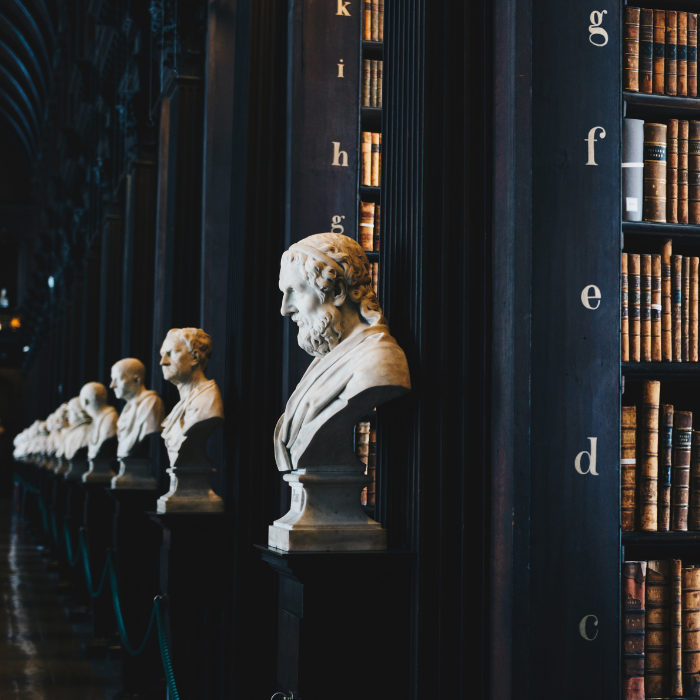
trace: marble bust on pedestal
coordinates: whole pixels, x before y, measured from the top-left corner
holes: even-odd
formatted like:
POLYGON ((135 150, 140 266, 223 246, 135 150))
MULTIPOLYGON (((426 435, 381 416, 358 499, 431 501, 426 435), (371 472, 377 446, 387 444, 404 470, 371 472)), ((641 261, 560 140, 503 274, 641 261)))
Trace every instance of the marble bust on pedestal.
POLYGON ((358 243, 342 234, 325 233, 311 236, 293 245, 282 256, 279 285, 283 295, 281 313, 299 325, 298 345, 315 358, 290 398, 275 429, 274 446, 277 465, 292 489, 291 510, 269 528, 269 545, 282 550, 358 550, 386 548, 386 531, 364 513, 360 500, 361 489, 370 481, 352 447, 352 428, 378 405, 407 393, 410 389, 410 377, 405 355, 392 336, 372 287, 368 259, 358 243))
POLYGON ((64 403, 59 407, 55 413, 57 426, 54 438, 54 461, 55 463, 54 470, 56 474, 61 475, 65 473, 68 468, 68 464, 65 458, 65 441, 68 429, 69 429, 68 404, 64 403))
POLYGON ((118 413, 115 408, 107 404, 107 389, 102 383, 90 382, 81 389, 80 396, 81 406, 86 414, 93 418, 88 443, 88 456, 90 468, 82 477, 83 482, 90 483, 110 483, 114 473, 113 468, 116 462, 118 413))
POLYGON ((112 479, 111 488, 130 488, 153 489, 157 488, 157 482, 151 473, 151 461, 149 455, 149 437, 161 434, 163 421, 165 414, 162 400, 156 391, 146 389, 144 385, 146 370, 145 365, 136 358, 127 358, 119 361, 112 368, 110 385, 118 399, 124 399, 126 403, 117 423, 117 456, 120 466, 120 472, 112 479))
POLYGON ((69 424, 64 441, 64 461, 68 461, 68 467, 64 474, 64 478, 70 480, 82 480, 82 477, 89 468, 88 459, 88 448, 92 419, 83 411, 80 397, 74 397, 68 403, 68 420, 69 424))
POLYGON ((212 432, 224 423, 223 402, 215 381, 206 379, 205 373, 212 350, 212 339, 202 329, 184 328, 169 330, 160 352, 163 377, 178 388, 180 399, 163 423, 163 438, 169 455, 171 483, 170 490, 158 500, 158 513, 180 511, 205 511, 216 512, 223 511, 223 501, 210 488, 210 479, 215 470, 206 452, 206 444, 212 432))

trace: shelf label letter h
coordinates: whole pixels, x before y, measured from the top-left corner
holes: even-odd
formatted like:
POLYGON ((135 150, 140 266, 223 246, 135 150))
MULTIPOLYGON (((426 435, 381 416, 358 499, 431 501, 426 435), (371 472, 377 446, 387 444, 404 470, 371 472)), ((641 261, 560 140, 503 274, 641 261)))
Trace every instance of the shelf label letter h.
POLYGON ((348 156, 346 151, 340 150, 340 142, 333 142, 334 149, 332 166, 348 167, 348 156))
POLYGON ((588 439, 591 444, 590 452, 584 450, 577 455, 575 459, 575 468, 578 473, 582 475, 590 474, 593 475, 598 475, 596 468, 597 437, 589 437, 588 439), (584 455, 587 455, 589 459, 589 464, 587 469, 583 470, 581 465, 582 459, 584 455))

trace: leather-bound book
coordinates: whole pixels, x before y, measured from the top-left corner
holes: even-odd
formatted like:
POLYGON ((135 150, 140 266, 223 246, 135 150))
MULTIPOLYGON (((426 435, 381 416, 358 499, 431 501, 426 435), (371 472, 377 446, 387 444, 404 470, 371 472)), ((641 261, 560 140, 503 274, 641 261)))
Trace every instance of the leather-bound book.
POLYGON ((653 72, 653 64, 654 14, 653 10, 642 8, 640 12, 640 50, 639 73, 639 84, 640 92, 645 93, 652 93, 653 82, 652 78, 653 72))
POLYGON ((372 0, 364 0, 363 11, 363 39, 369 41, 372 37, 372 0))
POLYGON ((640 530, 645 531, 657 531, 658 513, 659 418, 660 382, 651 380, 642 382, 642 396, 640 409, 638 413, 638 430, 639 438, 638 442, 639 464, 639 496, 640 530))
POLYGON ((373 251, 380 251, 380 244, 381 222, 381 209, 380 204, 376 204, 375 207, 374 230, 374 234, 373 251))
POLYGON ((626 253, 622 253, 621 260, 621 361, 625 362, 629 361, 629 297, 628 256, 626 253))
POLYGON ((372 285, 374 293, 378 296, 378 291, 379 269, 379 264, 375 262, 376 263, 372 263, 372 270, 371 274, 372 280, 372 285))
POLYGON ((362 75, 362 107, 370 107, 371 79, 371 66, 370 61, 365 59, 362 63, 363 70, 362 75))
POLYGON ((377 98, 377 85, 378 81, 377 60, 370 60, 370 95, 369 106, 374 108, 378 107, 377 98))
POLYGON ((360 202, 360 225, 358 241, 363 250, 368 251, 373 251, 374 231, 374 217, 375 203, 360 202))
POLYGON ((677 11, 669 10, 666 13, 665 53, 665 94, 672 95, 677 95, 677 11))
POLYGON ((683 677, 683 698, 700 697, 700 568, 694 567, 683 568, 682 607, 682 655, 683 677))
POLYGON ((678 96, 687 96, 688 92, 688 79, 687 48, 688 12, 678 12, 677 61, 678 59, 678 88, 677 92, 678 96))
POLYGON ((689 361, 694 362, 698 362, 698 267, 700 263, 700 258, 696 257, 690 257, 690 291, 689 314, 690 324, 689 335, 689 361))
POLYGON ((660 409, 659 442, 659 494, 658 523, 657 530, 661 532, 670 532, 671 510, 672 459, 674 406, 663 404, 660 409))
POLYGON ((644 121, 637 119, 623 118, 622 131, 622 185, 623 221, 642 221, 642 207, 644 187, 644 121))
POLYGON ((655 254, 651 256, 652 260, 651 295, 651 332, 652 338, 651 349, 652 361, 659 362, 662 360, 661 315, 662 311, 661 272, 661 255, 655 254))
POLYGON ((666 239, 662 247, 661 262, 662 324, 662 361, 672 361, 673 357, 672 350, 672 308, 671 299, 672 295, 671 276, 671 266, 672 244, 671 239, 666 239))
POLYGON ((651 295, 652 279, 652 255, 641 254, 641 259, 641 356, 643 363, 652 361, 651 315, 652 293, 651 295))
POLYGON ((369 435, 369 448, 367 468, 367 476, 371 477, 372 481, 367 486, 367 506, 375 506, 376 482, 376 429, 371 428, 369 435))
POLYGON ((681 697, 683 693, 682 650, 682 564, 680 560, 674 559, 670 561, 671 590, 670 603, 670 693, 671 697, 681 697))
POLYGON ((629 561, 622 564, 622 700, 645 700, 644 687, 645 616, 645 605, 646 601, 645 586, 647 563, 643 561, 629 561))
POLYGON ((689 361, 689 343, 690 321, 690 257, 684 256, 682 266, 682 341, 681 345, 682 349, 682 360, 685 362, 689 361))
POLYGON ((698 97, 697 84, 697 13, 688 13, 688 45, 687 49, 688 59, 688 97, 698 97))
POLYGON ((644 128, 645 139, 644 146, 644 220, 666 223, 666 164, 667 128, 666 124, 645 123, 644 128))
POLYGON ((378 0, 378 41, 383 42, 383 35, 384 13, 384 0, 378 0))
MULTIPOLYGON (((369 440, 370 424, 367 420, 357 424, 355 428, 355 453, 358 458, 365 466, 365 473, 367 473, 367 469, 369 449, 369 440)), ((361 497, 361 501, 362 505, 367 505, 367 496, 368 498, 367 486, 362 490, 361 497)))
POLYGON ((679 120, 679 127, 678 152, 678 223, 684 224, 688 224, 689 218, 688 193, 688 150, 689 124, 687 120, 679 120))
POLYGON ((674 411, 674 418, 673 444, 672 506, 671 515, 673 531, 688 531, 689 478, 692 432, 692 412, 674 411))
POLYGON ((361 134, 361 151, 362 155, 361 172, 361 183, 365 186, 371 186, 372 164, 372 133, 363 131, 361 134))
POLYGON ((640 268, 640 255, 636 254, 629 254, 628 258, 629 266, 629 287, 630 297, 629 301, 630 315, 630 360, 634 362, 641 362, 641 291, 640 268))
POLYGON ((639 90, 639 48, 640 26, 640 8, 626 6, 624 10, 623 43, 623 89, 638 92, 639 90))
POLYGON ((636 470, 636 406, 623 406, 621 418, 621 530, 627 532, 634 531, 635 527, 636 470))
POLYGON ((688 158, 688 188, 689 210, 689 224, 700 224, 700 121, 689 121, 688 158))
POLYGON ((377 107, 382 108, 382 104, 383 98, 382 99, 383 88, 382 90, 383 82, 383 61, 377 61, 377 107))
POLYGON ((378 0, 372 0, 372 6, 371 29, 371 37, 372 41, 379 41, 379 11, 378 0))
POLYGON ((691 452, 689 494, 688 525, 688 531, 700 531, 700 431, 692 430, 691 452))
POLYGON ((679 122, 675 118, 668 121, 667 141, 667 223, 678 223, 678 165, 679 161, 678 152, 678 142, 679 122))
POLYGON ((371 185, 376 187, 380 186, 380 133, 371 133, 371 185))
POLYGON ((648 560, 645 589, 646 597, 645 652, 645 694, 647 699, 658 698, 667 698, 669 694, 670 680, 670 567, 668 561, 648 560))
POLYGON ((682 265, 683 257, 678 255, 672 255, 672 311, 673 333, 673 361, 678 362, 682 361, 682 265))
POLYGON ((655 10, 654 9, 653 52, 653 70, 652 81, 654 94, 665 94, 665 46, 666 24, 666 10, 655 10))

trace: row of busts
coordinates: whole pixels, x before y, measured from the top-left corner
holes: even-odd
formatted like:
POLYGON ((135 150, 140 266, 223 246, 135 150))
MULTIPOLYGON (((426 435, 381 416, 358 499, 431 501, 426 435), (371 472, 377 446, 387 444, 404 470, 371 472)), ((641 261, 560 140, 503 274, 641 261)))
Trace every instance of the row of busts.
POLYGON ((150 443, 153 436, 164 438, 170 461, 170 490, 158 500, 158 512, 187 511, 223 511, 223 502, 210 488, 209 479, 214 469, 206 454, 206 443, 212 431, 224 423, 223 406, 215 380, 207 380, 205 372, 212 349, 211 339, 202 329, 185 328, 170 330, 161 349, 161 365, 164 377, 178 387, 181 398, 166 419, 163 402, 157 392, 145 388, 146 366, 133 357, 121 360, 112 367, 110 387, 117 398, 127 402, 120 415, 108 402, 108 390, 103 384, 91 382, 82 387, 79 396, 62 405, 43 421, 36 421, 14 439, 14 460, 43 467, 66 479, 120 488, 155 489, 158 485, 152 471, 150 443))

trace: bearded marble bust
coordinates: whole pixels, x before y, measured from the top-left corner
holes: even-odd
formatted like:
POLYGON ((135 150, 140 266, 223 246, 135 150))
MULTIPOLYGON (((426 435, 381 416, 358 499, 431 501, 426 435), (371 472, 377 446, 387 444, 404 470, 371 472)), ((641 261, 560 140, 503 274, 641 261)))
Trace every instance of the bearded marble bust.
POLYGON ((64 457, 69 460, 73 459, 80 449, 84 449, 87 457, 87 448, 92 420, 83 410, 81 405, 81 401, 79 397, 74 397, 68 403, 68 421, 69 425, 64 440, 64 457))

